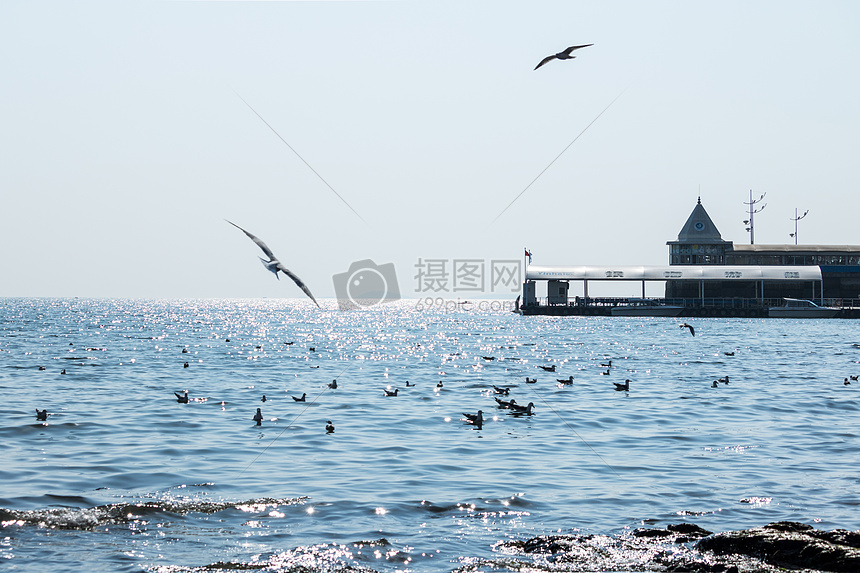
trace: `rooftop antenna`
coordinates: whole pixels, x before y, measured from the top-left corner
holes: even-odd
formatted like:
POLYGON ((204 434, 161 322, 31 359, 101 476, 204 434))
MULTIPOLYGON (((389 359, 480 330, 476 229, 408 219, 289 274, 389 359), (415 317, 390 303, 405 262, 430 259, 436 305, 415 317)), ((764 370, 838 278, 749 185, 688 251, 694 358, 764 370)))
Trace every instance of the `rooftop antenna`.
POLYGON ((798 233, 798 229, 797 222, 805 217, 809 212, 808 208, 801 216, 797 216, 797 208, 795 208, 795 217, 792 219, 795 223, 795 233, 790 233, 790 237, 793 237, 795 241, 795 245, 799 244, 798 243, 798 239, 797 237, 798 233))
POLYGON ((750 234, 750 244, 754 245, 754 214, 762 211, 766 207, 766 203, 759 208, 755 208, 755 206, 762 201, 766 194, 766 192, 761 195, 757 200, 753 200, 752 194, 752 190, 750 190, 750 202, 744 202, 744 204, 749 205, 749 219, 743 221, 745 225, 747 225, 746 229, 750 234))

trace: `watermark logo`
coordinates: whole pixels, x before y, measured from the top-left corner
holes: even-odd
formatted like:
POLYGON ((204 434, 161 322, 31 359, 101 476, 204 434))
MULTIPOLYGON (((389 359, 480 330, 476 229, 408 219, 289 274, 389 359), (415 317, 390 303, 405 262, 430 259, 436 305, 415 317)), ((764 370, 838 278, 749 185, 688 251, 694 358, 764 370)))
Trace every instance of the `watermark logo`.
POLYGON ((414 265, 417 270, 415 277, 416 283, 415 293, 484 293, 488 291, 494 293, 514 293, 520 291, 522 272, 522 261, 517 260, 451 259, 418 259, 418 263, 414 265))
POLYGON ((462 312, 496 313, 501 312, 518 312, 518 307, 516 301, 504 300, 481 300, 475 301, 446 299, 441 297, 428 297, 417 300, 414 309, 421 311, 434 311, 448 314, 462 312))
POLYGON ((395 268, 393 263, 378 265, 370 259, 353 262, 347 271, 332 276, 336 296, 341 310, 351 310, 401 299, 395 268))

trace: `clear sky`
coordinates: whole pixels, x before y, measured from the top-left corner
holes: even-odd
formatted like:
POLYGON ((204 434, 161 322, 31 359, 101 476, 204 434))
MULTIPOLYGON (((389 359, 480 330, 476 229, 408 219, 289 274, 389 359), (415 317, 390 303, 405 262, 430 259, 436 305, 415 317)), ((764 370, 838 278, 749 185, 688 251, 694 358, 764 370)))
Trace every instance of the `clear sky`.
POLYGON ((362 258, 395 265, 404 296, 417 296, 416 263, 430 259, 521 260, 524 246, 532 249, 535 264, 667 264, 666 241, 675 239, 699 196, 725 239, 749 243, 743 222, 750 189, 768 205, 756 218, 756 243, 792 243, 794 209, 810 212, 799 224, 800 243, 860 244, 860 104, 860 2, 771 1, 397 1, 80 1, 2 0, 0 9, 0 296, 219 297, 303 297, 290 281, 277 281, 256 260, 261 253, 227 218, 262 238, 320 299, 334 296, 332 277, 362 258), (495 222, 495 218, 618 95, 616 102, 495 222), (592 43, 573 59, 533 68, 543 57, 572 45, 592 43), (247 101, 356 212, 360 218, 242 102, 247 101))

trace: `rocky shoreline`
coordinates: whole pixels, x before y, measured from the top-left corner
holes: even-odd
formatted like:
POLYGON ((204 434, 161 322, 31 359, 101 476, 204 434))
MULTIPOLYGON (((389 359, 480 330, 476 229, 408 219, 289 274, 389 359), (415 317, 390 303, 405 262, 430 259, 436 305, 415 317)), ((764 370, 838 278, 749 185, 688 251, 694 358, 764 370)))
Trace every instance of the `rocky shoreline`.
POLYGON ((685 523, 659 528, 640 528, 617 537, 584 534, 539 536, 523 541, 505 541, 496 546, 497 551, 508 558, 490 560, 483 564, 502 570, 519 570, 524 566, 534 570, 567 572, 586 571, 632 571, 678 573, 727 573, 772 572, 788 570, 806 572, 860 572, 860 532, 843 530, 820 531, 807 524, 793 522, 778 522, 751 529, 713 533, 692 524, 685 523))

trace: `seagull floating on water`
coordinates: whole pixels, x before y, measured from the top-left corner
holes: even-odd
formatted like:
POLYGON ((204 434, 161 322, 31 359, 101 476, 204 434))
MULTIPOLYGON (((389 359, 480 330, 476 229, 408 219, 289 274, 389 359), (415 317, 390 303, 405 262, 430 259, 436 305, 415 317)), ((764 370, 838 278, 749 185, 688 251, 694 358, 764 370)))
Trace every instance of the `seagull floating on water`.
POLYGON ((505 395, 509 395, 510 391, 510 388, 504 388, 493 385, 494 391, 495 393, 505 395))
POLYGON ((589 44, 585 45, 571 46, 560 52, 546 57, 533 69, 536 70, 545 64, 554 59, 565 60, 569 59, 573 59, 577 57, 570 54, 575 50, 580 49, 586 47, 592 46, 594 44, 589 44))
POLYGON ((494 397, 495 400, 498 404, 499 408, 506 409, 512 408, 511 407, 511 406, 516 404, 515 399, 511 399, 510 401, 506 401, 496 397, 494 397))
POLYGON ((175 392, 174 393, 177 398, 177 402, 182 403, 189 403, 188 392, 186 391, 185 390, 184 395, 179 393, 175 392))
POLYGON ((261 399, 261 402, 266 402, 267 400, 266 396, 264 394, 261 399))
POLYGON ((608 368, 611 368, 612 364, 612 360, 611 359, 606 363, 602 363, 601 362, 600 367, 608 368))
POLYGON ((337 389, 338 387, 337 380, 335 379, 330 383, 328 384, 328 388, 333 389, 337 389))
POLYGON ((328 420, 326 426, 326 432, 330 434, 330 433, 334 433, 335 429, 334 425, 333 425, 332 421, 328 420))
POLYGON ((541 365, 539 367, 545 371, 550 372, 555 372, 556 370, 556 365, 549 366, 545 366, 541 365))
POLYGON ((557 379, 557 382, 563 385, 572 385, 574 378, 571 374, 568 379, 557 379))
POLYGON ((292 396, 292 399, 297 402, 305 402, 306 400, 306 393, 303 393, 301 397, 292 396))
POLYGON ((279 278, 278 271, 282 272, 290 278, 316 305, 319 309, 319 305, 312 294, 309 289, 301 279, 282 264, 264 242, 254 235, 228 220, 224 219, 229 223, 242 231, 256 244, 260 247, 269 260, 260 259, 263 264, 267 269, 275 274, 276 278, 279 278))
POLYGON ((48 413, 46 408, 42 410, 36 409, 36 420, 39 421, 47 421, 47 417, 48 413))
POLYGON ((525 380, 525 382, 529 384, 533 384, 537 382, 537 379, 535 378, 529 379, 531 378, 526 377, 525 380))
POLYGON ((630 379, 626 379, 624 384, 616 383, 614 383, 616 392, 617 391, 629 391, 630 379))
POLYGON ((688 328, 692 336, 695 336, 695 331, 692 325, 691 325, 687 323, 683 323, 679 325, 679 328, 688 328))
POLYGON ((463 413, 463 415, 468 423, 475 425, 478 429, 482 429, 483 418, 482 414, 482 410, 478 410, 477 414, 463 413))
POLYGON ((509 408, 513 413, 517 414, 521 414, 532 415, 532 410, 534 406, 533 402, 529 402, 528 406, 523 406, 513 403, 511 403, 509 408))
POLYGON ((387 389, 383 389, 386 397, 396 397, 398 394, 398 389, 396 388, 392 391, 387 389))
POLYGON ((253 419, 256 423, 257 426, 261 426, 262 420, 263 420, 263 416, 261 412, 261 408, 257 408, 256 413, 253 418, 253 419))

